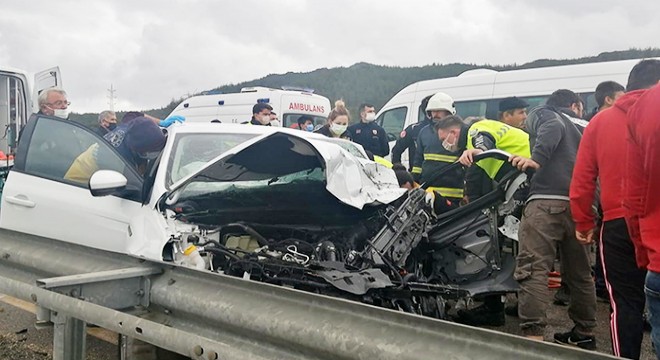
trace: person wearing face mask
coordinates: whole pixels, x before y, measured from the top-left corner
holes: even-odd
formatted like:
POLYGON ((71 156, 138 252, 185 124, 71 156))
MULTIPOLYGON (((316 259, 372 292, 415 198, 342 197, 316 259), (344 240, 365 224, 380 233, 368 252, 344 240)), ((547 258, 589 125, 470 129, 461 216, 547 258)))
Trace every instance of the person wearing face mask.
POLYGON ((253 106, 253 114, 251 120, 247 122, 242 123, 244 124, 263 126, 271 126, 270 121, 271 123, 271 111, 274 109, 269 104, 263 103, 258 103, 253 106))
POLYGON ((363 146, 364 149, 374 154, 374 155, 384 157, 388 155, 390 151, 386 132, 383 128, 374 122, 376 115, 376 111, 374 106, 370 104, 361 104, 359 108, 360 119, 360 123, 349 126, 348 131, 352 140, 357 143, 363 146))
POLYGON ((116 115, 114 111, 107 110, 101 112, 98 117, 98 122, 99 124, 95 131, 98 135, 102 137, 109 132, 114 130, 117 126, 117 119, 116 115))
MULTIPOLYGON (((448 116, 434 123, 434 128, 445 149, 453 151, 464 151, 459 160, 465 166, 473 165, 473 156, 487 150, 498 149, 512 154, 530 157, 529 135, 523 131, 499 121, 480 119, 468 125, 458 116, 448 116)), ((466 171, 465 192, 466 201, 473 201, 487 192, 492 190, 492 180, 497 180, 506 173, 499 170, 504 166, 511 167, 511 165, 504 161, 491 159, 485 159, 472 166, 466 171), (483 189, 484 179, 488 180, 491 189, 483 189)), ((474 326, 501 326, 505 324, 505 309, 501 294, 492 294, 482 298, 483 304, 472 309, 458 311, 458 322, 474 326)))
POLYGON ((314 130, 314 125, 312 117, 307 115, 302 115, 297 119, 296 123, 291 126, 291 128, 292 128, 309 132, 313 132, 314 130))
POLYGON ((52 87, 42 91, 38 96, 39 114, 67 119, 70 112, 68 108, 70 103, 67 99, 67 95, 65 91, 58 87, 52 87))
MULTIPOLYGON (((438 137, 437 133, 431 124, 421 129, 418 136, 412 174, 416 181, 421 184, 433 180, 429 188, 446 198, 455 204, 459 204, 464 194, 463 188, 464 170, 460 167, 440 177, 435 176, 446 167, 457 161, 460 155, 458 144, 458 139, 452 136, 443 143, 438 137)), ((445 93, 440 92, 433 95, 428 101, 426 112, 432 123, 456 113, 453 99, 445 93)))
POLYGON ((280 122, 276 113, 271 109, 270 117, 270 121, 269 123, 271 126, 280 127, 282 126, 280 122))
POLYGON ((335 102, 335 106, 330 113, 328 117, 328 121, 325 125, 314 132, 333 138, 340 138, 350 140, 349 134, 347 130, 350 119, 350 114, 342 99, 335 102))

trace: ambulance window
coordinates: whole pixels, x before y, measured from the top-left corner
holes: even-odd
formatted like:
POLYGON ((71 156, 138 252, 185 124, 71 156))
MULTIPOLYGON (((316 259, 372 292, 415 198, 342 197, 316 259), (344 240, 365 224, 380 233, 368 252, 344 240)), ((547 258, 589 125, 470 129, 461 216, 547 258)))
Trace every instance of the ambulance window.
POLYGON ((400 135, 404 128, 408 107, 399 107, 387 111, 381 114, 377 120, 377 121, 384 129, 387 134, 389 140, 392 141, 399 139, 400 135))
MULTIPOLYGON (((283 127, 293 128, 297 128, 297 122, 300 117, 305 114, 292 114, 288 113, 283 115, 281 119, 283 127)), ((313 119, 314 127, 316 128, 326 124, 328 118, 321 116, 306 115, 313 119)))

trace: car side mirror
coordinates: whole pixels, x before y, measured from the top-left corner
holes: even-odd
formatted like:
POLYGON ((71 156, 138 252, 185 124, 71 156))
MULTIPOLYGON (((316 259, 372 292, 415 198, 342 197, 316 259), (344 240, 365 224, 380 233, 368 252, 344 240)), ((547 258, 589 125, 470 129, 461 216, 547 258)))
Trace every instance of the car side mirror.
POLYGON ((98 197, 110 195, 122 190, 124 190, 127 184, 127 180, 125 176, 117 171, 109 170, 99 170, 92 175, 89 181, 89 188, 92 196, 98 197))
POLYGON ((390 133, 387 133, 388 142, 389 141, 396 141, 397 139, 397 138, 394 134, 390 133))

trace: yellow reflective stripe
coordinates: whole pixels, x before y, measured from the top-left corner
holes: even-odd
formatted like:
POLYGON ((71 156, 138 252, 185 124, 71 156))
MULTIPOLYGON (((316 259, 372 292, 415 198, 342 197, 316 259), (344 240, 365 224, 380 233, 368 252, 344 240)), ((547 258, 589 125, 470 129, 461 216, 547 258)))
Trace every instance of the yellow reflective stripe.
POLYGON ((430 190, 435 191, 439 193, 443 196, 445 197, 458 198, 463 198, 464 190, 461 188, 457 188, 437 187, 430 187, 426 190, 430 190))
POLYGON ((375 155, 374 156, 374 162, 378 163, 391 169, 393 166, 393 164, 386 159, 382 157, 375 155))
POLYGON ((421 174, 422 172, 422 168, 420 167, 413 167, 412 169, 412 173, 417 174, 421 174))
POLYGON ((424 154, 424 160, 429 161, 433 161, 448 162, 452 163, 458 160, 459 156, 446 155, 429 153, 425 153, 427 154, 424 154))

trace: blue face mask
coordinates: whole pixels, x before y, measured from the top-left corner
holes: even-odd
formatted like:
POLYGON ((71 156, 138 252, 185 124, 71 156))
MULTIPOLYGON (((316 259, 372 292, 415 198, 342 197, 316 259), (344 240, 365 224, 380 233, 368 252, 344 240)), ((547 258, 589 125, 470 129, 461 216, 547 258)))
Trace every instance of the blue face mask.
POLYGON ((314 125, 312 124, 308 124, 307 126, 306 124, 305 130, 309 132, 312 132, 314 129, 314 125))

